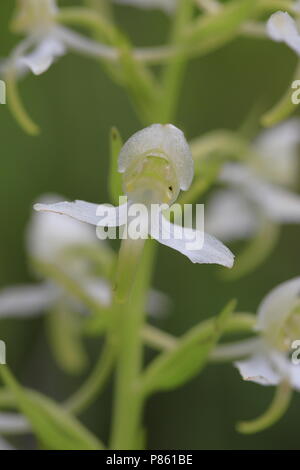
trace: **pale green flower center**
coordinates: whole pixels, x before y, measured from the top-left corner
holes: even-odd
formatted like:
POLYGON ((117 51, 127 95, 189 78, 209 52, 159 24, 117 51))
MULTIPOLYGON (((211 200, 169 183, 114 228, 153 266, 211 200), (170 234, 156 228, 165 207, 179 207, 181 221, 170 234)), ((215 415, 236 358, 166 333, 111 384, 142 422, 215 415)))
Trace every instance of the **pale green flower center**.
POLYGON ((123 178, 123 189, 131 201, 144 204, 159 204, 166 203, 170 205, 176 200, 180 190, 175 170, 171 163, 166 158, 148 155, 133 162, 125 172, 123 178))
POLYGON ((284 352, 289 352, 291 349, 291 343, 295 340, 300 338, 300 301, 293 309, 282 327, 277 338, 276 344, 276 348, 284 352))

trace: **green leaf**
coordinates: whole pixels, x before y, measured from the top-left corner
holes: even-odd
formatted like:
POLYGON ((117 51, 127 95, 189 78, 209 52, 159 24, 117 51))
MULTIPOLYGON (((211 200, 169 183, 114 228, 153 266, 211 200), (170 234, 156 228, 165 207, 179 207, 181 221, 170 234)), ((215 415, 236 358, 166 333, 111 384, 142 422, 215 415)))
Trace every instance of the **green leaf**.
POLYGON ((37 392, 22 387, 15 379, 9 370, 7 366, 0 366, 0 373, 5 384, 11 389, 22 412, 31 424, 33 431, 44 447, 53 450, 95 450, 104 449, 104 445, 87 429, 75 418, 52 400, 37 392))
POLYGON ((175 388, 185 383, 197 374, 204 366, 212 349, 215 345, 226 326, 228 320, 234 310, 236 302, 232 300, 213 321, 202 322, 191 329, 181 338, 171 350, 163 353, 154 360, 146 370, 141 379, 141 389, 142 393, 147 394, 157 390, 166 390, 175 388))
POLYGON ((110 197, 113 203, 119 205, 119 196, 123 194, 122 187, 122 177, 118 170, 118 157, 123 144, 122 139, 118 130, 116 127, 112 127, 110 134, 110 162, 109 185, 109 191, 110 197))
POLYGON ((59 304, 50 314, 46 316, 47 331, 50 345, 54 356, 58 364, 66 373, 75 374, 81 374, 86 367, 88 363, 87 355, 83 345, 83 341, 81 323, 81 318, 74 312, 69 311, 65 305, 59 304))

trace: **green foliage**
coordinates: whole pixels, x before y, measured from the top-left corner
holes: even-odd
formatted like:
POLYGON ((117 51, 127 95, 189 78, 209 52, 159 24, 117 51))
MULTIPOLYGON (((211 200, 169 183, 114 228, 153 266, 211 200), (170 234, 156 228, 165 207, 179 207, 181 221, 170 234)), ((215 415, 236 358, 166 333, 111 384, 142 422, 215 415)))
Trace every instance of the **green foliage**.
POLYGON ((212 324, 201 323, 190 330, 181 338, 171 350, 161 354, 151 363, 142 376, 140 385, 142 393, 148 394, 158 390, 167 390, 175 388, 183 384, 192 378, 201 371, 207 361, 210 352, 217 342, 235 308, 236 302, 232 300, 214 320, 212 324))
POLYGON ((40 440, 44 447, 54 450, 95 450, 104 449, 103 444, 74 417, 53 401, 38 392, 32 391, 21 386, 14 378, 7 366, 0 366, 0 373, 3 380, 14 395, 20 409, 28 419, 36 436, 40 440))

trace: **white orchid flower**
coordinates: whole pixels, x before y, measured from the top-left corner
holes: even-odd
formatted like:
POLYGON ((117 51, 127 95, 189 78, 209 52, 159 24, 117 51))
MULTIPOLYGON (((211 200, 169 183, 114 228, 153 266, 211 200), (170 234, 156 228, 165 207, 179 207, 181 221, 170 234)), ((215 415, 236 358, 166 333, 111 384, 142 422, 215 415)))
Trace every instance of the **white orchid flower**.
MULTIPOLYGON (((54 204, 35 204, 35 210, 66 215, 86 223, 100 227, 107 227, 126 226, 128 219, 128 214, 133 203, 141 204, 147 208, 157 205, 162 209, 162 204, 169 206, 176 200, 180 190, 188 190, 193 178, 194 167, 191 153, 183 133, 173 125, 154 124, 136 133, 126 142, 121 150, 118 161, 118 169, 123 178, 123 189, 128 198, 128 202, 117 207, 88 203, 83 201, 65 202, 54 204)), ((190 228, 180 227, 171 223, 159 211, 159 221, 151 221, 149 235, 161 243, 182 253, 195 263, 214 263, 232 267, 233 263, 233 255, 222 243, 210 235, 198 232, 190 228), (199 236, 202 242, 198 245, 191 247, 191 240, 197 240, 199 236)))
POLYGON ((14 32, 25 34, 25 38, 18 44, 11 54, 9 58, 3 61, 0 68, 0 72, 4 74, 12 71, 20 77, 30 70, 34 75, 39 75, 47 71, 56 59, 65 54, 68 50, 72 50, 89 55, 94 53, 105 58, 115 59, 115 51, 112 51, 109 47, 99 43, 96 43, 69 29, 60 25, 56 21, 56 17, 59 11, 55 0, 18 0, 17 7, 17 12, 13 21, 12 25, 14 32))
MULTIPOLYGON (((56 214, 47 214, 34 212, 28 226, 26 239, 27 243, 27 252, 33 260, 54 264, 58 266, 74 279, 78 281, 91 298, 101 306, 105 308, 111 306, 112 296, 111 286, 105 278, 96 278, 90 274, 88 264, 75 256, 66 256, 70 249, 80 247, 93 247, 98 249, 107 250, 105 242, 98 242, 93 228, 68 217, 62 217, 56 214)), ((6 287, 0 290, 0 319, 11 318, 28 318, 38 316, 46 313, 62 299, 68 302, 73 309, 80 313, 85 313, 87 309, 71 296, 67 296, 60 286, 48 281, 44 282, 6 287)), ((166 295, 152 289, 149 294, 147 308, 150 315, 159 316, 168 309, 169 305, 166 295)), ((57 195, 45 195, 38 200, 43 203, 56 201, 61 198, 57 195)))
POLYGON ((247 359, 236 362, 235 364, 244 379, 250 381, 263 385, 277 385, 283 382, 289 383, 295 390, 300 390, 300 366, 293 363, 289 355, 293 350, 293 342, 300 338, 300 276, 281 284, 270 292, 261 303, 258 310, 258 317, 255 329, 261 336, 259 342, 255 342, 251 355, 247 359))
POLYGON ((146 9, 161 9, 167 13, 169 13, 167 14, 173 13, 176 8, 177 2, 177 0, 114 0, 115 3, 123 5, 135 6, 136 7, 146 9))
MULTIPOLYGON (((296 21, 286 12, 279 11, 273 14, 272 14, 267 23, 267 32, 270 38, 277 42, 284 42, 293 50, 300 56, 300 33, 298 25, 296 21)), ((295 1, 295 7, 294 9, 295 13, 299 13, 299 3, 295 1)))
POLYGON ((254 158, 246 164, 234 163, 225 164, 218 180, 228 187, 215 192, 209 200, 206 207, 206 228, 212 233, 223 241, 229 241, 246 239, 256 234, 263 221, 267 219, 277 224, 292 223, 300 223, 300 196, 285 188, 294 186, 299 170, 298 154, 297 149, 300 142, 300 119, 294 118, 272 129, 263 132, 253 143, 254 158))

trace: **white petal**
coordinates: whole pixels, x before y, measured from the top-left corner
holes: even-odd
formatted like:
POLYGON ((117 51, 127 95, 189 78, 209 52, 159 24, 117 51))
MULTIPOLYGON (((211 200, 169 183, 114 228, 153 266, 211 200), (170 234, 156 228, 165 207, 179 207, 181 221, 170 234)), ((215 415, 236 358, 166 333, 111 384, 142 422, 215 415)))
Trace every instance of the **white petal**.
POLYGON ((288 45, 295 51, 300 55, 300 37, 295 20, 286 12, 279 11, 273 14, 269 19, 267 23, 267 32, 270 37, 274 40, 278 42, 284 42, 288 45))
POLYGON ((159 8, 167 12, 167 13, 171 13, 176 10, 177 0, 114 0, 115 3, 126 5, 130 5, 142 8, 148 9, 152 9, 159 8))
POLYGON ((256 212, 246 198, 244 198, 240 191, 227 189, 229 190, 223 190, 215 191, 205 205, 205 226, 207 231, 223 241, 224 242, 229 241, 246 239, 255 234, 258 228, 259 222, 256 212))
POLYGON ((65 54, 65 48, 63 44, 52 35, 47 36, 32 52, 25 55, 17 60, 17 67, 27 66, 35 75, 39 75, 45 72, 52 64, 56 58, 65 54))
POLYGON ((226 164, 224 167, 220 176, 220 180, 235 186, 245 193, 249 199, 258 204, 258 206, 262 208, 268 217, 277 222, 290 223, 300 223, 300 195, 288 191, 278 186, 267 183, 255 175, 254 175, 252 171, 244 165, 234 164, 226 164))
POLYGON ((271 291, 264 299, 260 305, 258 311, 258 319, 256 327, 257 330, 263 331, 277 338, 278 333, 288 316, 296 305, 299 303, 300 297, 300 276, 293 279, 285 282, 284 282, 271 291))
POLYGON ((43 283, 44 284, 30 285, 21 285, 12 287, 8 287, 0 290, 0 318, 28 317, 35 316, 43 313, 56 301, 60 294, 57 288, 49 284, 43 283))
POLYGON ((122 174, 134 160, 144 155, 159 156, 168 160, 172 163, 175 169, 181 190, 187 190, 192 182, 194 171, 194 164, 191 152, 188 144, 182 131, 170 124, 154 124, 137 132, 128 139, 122 148, 119 157, 119 170, 122 174))
POLYGON ((35 204, 34 209, 38 211, 49 212, 68 216, 80 221, 96 226, 113 227, 124 225, 127 221, 128 206, 126 203, 116 207, 104 204, 100 205, 78 200, 73 202, 61 202, 53 204, 35 204))
POLYGON ((7 434, 21 434, 26 433, 30 430, 30 426, 26 418, 21 415, 16 413, 4 412, 0 412, 0 433, 7 434))
MULTIPOLYGON (((47 261, 54 261, 58 260, 65 250, 73 245, 95 245, 97 241, 94 229, 87 224, 83 224, 69 217, 62 217, 54 213, 43 213, 34 211, 29 223, 26 234, 27 250, 32 257, 47 261)), ((55 203, 62 199, 59 195, 45 195, 39 198, 39 203, 55 203)))
POLYGON ((299 171, 298 148, 300 141, 300 118, 292 118, 276 126, 261 133, 254 142, 253 146, 254 150, 257 155, 257 170, 267 177, 271 182, 289 186, 296 183, 299 171))
POLYGON ((281 380, 281 376, 275 371, 272 363, 268 356, 264 355, 255 355, 246 360, 235 362, 235 365, 238 369, 244 380, 251 381, 263 385, 277 385, 281 380))
POLYGON ((153 219, 151 226, 151 236, 162 244, 174 249, 180 252, 186 256, 194 263, 219 264, 228 267, 233 267, 234 257, 230 250, 226 247, 218 240, 212 236, 206 233, 197 231, 190 228, 183 227, 183 228, 170 223, 163 215, 157 220, 153 219), (191 246, 192 244, 196 245, 192 250, 191 246))

